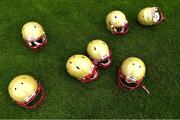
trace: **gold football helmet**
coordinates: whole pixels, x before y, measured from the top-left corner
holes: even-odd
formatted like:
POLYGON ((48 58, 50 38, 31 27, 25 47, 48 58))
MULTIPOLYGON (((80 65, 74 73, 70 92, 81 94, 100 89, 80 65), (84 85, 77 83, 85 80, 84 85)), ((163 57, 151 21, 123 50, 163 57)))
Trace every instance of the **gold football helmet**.
POLYGON ((89 43, 87 47, 87 52, 91 59, 93 59, 95 65, 96 63, 96 65, 101 67, 104 68, 109 67, 111 65, 112 61, 112 57, 111 52, 108 47, 108 46, 104 41, 97 39, 98 40, 94 40, 89 43))
POLYGON ((150 92, 144 87, 146 86, 142 86, 141 83, 143 80, 145 75, 146 69, 144 62, 140 59, 136 57, 130 57, 126 59, 125 59, 121 66, 120 70, 119 68, 118 77, 119 78, 118 83, 119 87, 120 87, 125 90, 130 91, 134 90, 135 89, 140 86, 145 90, 146 90, 147 94, 148 93, 150 92))
POLYGON ((74 55, 68 59, 67 63, 66 64, 66 68, 68 73, 72 76, 84 83, 93 81, 97 79, 99 75, 99 71, 97 67, 93 64, 89 58, 83 55, 77 54, 79 55, 74 55))
POLYGON ((28 47, 35 51, 39 51, 40 50, 46 45, 47 41, 46 35, 44 30, 42 26, 39 23, 35 22, 29 22, 25 24, 22 28, 22 35, 24 40, 28 47))
POLYGON ((165 21, 165 16, 164 18, 162 11, 161 12, 160 8, 156 7, 149 7, 142 9, 139 13, 137 17, 139 23, 146 26, 155 25, 161 23, 164 19, 165 21))
POLYGON ((110 30, 112 34, 121 35, 123 35, 127 33, 129 29, 128 26, 128 22, 124 13, 120 11, 116 10, 111 12, 106 16, 106 25, 108 30, 110 30))
POLYGON ((41 82, 38 82, 32 77, 28 75, 20 75, 16 77, 10 82, 8 90, 9 92, 10 97, 15 101, 16 101, 17 105, 21 106, 25 108, 31 109, 35 108, 44 101, 45 97, 45 93, 43 88, 41 84, 39 83, 41 82), (41 96, 39 100, 34 100, 39 96, 40 96, 41 94, 41 96))

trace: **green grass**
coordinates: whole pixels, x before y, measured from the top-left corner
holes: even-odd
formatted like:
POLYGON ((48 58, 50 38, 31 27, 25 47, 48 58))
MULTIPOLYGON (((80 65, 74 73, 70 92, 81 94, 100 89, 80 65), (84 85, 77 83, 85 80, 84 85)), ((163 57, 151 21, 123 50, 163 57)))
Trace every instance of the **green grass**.
POLYGON ((10 0, 4 0, 0 2, 0 65, 0 118, 180 118, 180 75, 180 55, 180 39, 180 25, 179 9, 180 1, 160 0, 109 0, 97 1, 99 0, 10 0), (104 40, 109 46, 113 54, 113 64, 108 70, 101 70, 99 79, 95 82, 87 84, 83 84, 68 75, 65 68, 66 61, 71 55, 79 53, 86 54, 86 47, 89 41, 98 38, 104 40), (33 76, 37 79, 42 82, 47 95, 46 101, 36 110, 28 110, 17 106, 9 97, 7 89, 10 81, 19 74, 28 74, 33 76), (146 77, 143 84, 147 86, 152 94, 149 95, 139 88, 131 93, 127 93, 117 89, 117 71, 123 60, 131 56, 135 56, 139 57, 145 62, 147 69, 146 77), (29 21, 36 21, 42 24, 46 31, 49 41, 47 45, 41 52, 35 53, 25 47, 21 35, 21 29, 24 23, 29 21), (124 12, 128 18, 130 30, 128 34, 124 36, 113 36, 107 30, 105 24, 105 17, 110 11, 118 9, 124 12), (163 23, 157 26, 148 27, 144 27, 138 24, 136 18, 139 10, 148 6, 159 6, 164 12, 166 19, 163 23))

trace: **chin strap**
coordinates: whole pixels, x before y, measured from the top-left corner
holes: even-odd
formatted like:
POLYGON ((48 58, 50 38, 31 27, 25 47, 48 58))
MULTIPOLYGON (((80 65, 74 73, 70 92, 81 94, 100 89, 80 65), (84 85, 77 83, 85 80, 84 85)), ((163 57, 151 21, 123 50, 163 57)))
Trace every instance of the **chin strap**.
POLYGON ((163 14, 160 8, 158 8, 158 12, 160 13, 160 17, 161 17, 158 23, 160 23, 166 19, 166 18, 163 14))
POLYGON ((140 85, 140 86, 146 93, 150 94, 149 90, 143 85, 140 85))
POLYGON ((140 81, 140 83, 136 83, 137 86, 129 90, 131 91, 135 89, 140 86, 146 93, 150 94, 149 90, 143 85, 141 83, 140 81))
POLYGON ((166 16, 165 18, 161 12, 161 17, 160 21, 164 21, 166 18, 166 16))

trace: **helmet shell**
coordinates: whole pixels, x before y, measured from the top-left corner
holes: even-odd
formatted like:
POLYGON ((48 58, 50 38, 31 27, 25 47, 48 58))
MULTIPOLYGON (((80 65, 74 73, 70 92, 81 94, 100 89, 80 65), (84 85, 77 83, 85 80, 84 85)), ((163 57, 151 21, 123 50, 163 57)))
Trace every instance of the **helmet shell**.
POLYGON ((12 99, 17 102, 23 102, 28 101, 28 97, 37 92, 38 86, 38 84, 36 80, 32 77, 28 75, 20 75, 16 77, 10 82, 8 89, 9 94, 12 99))
POLYGON ((104 59, 109 56, 110 56, 110 54, 108 46, 104 41, 97 39, 98 40, 94 40, 89 43, 87 47, 87 52, 92 59, 99 60, 104 59))
POLYGON ((83 55, 79 54, 75 55, 73 55, 73 56, 69 58, 66 64, 66 68, 68 73, 72 76, 78 79, 78 80, 82 80, 81 79, 89 74, 91 74, 91 72, 94 68, 94 65, 89 58, 83 55))
POLYGON ((48 40, 47 40, 45 32, 43 28, 39 23, 35 22, 29 22, 25 24, 22 28, 22 35, 25 42, 28 47, 35 51, 39 51, 40 50, 46 45, 48 40))
POLYGON ((116 10, 111 12, 106 16, 106 24, 108 29, 111 29, 112 24, 115 28, 116 27, 122 26, 126 23, 127 23, 126 17, 124 13, 120 11, 116 10))
POLYGON ((22 28, 22 33, 23 39, 29 41, 27 40, 36 39, 44 35, 45 33, 45 32, 43 28, 39 23, 35 22, 29 22, 25 24, 24 25, 22 28))
POLYGON ((125 59, 123 63, 122 64, 121 68, 122 74, 126 76, 126 78, 130 79, 134 81, 138 81, 142 80, 145 75, 146 69, 144 62, 140 59, 136 57, 130 57, 126 59, 125 59))
POLYGON ((121 35, 126 34, 128 31, 128 22, 124 13, 120 11, 116 10, 111 12, 106 16, 106 21, 105 19, 106 23, 107 29, 111 31, 112 34, 121 35))

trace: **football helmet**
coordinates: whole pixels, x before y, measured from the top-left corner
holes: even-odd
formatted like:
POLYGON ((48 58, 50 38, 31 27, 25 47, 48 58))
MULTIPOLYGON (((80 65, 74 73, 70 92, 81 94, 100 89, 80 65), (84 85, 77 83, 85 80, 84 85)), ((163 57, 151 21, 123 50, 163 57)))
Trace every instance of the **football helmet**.
POLYGON ((116 10, 111 12, 106 16, 106 23, 107 29, 111 31, 112 34, 119 35, 123 35, 127 33, 128 33, 129 28, 128 27, 128 22, 124 13, 120 11, 116 10))
POLYGON ((139 13, 137 17, 139 23, 146 26, 155 25, 161 23, 164 19, 165 21, 165 16, 164 18, 162 11, 161 12, 160 8, 156 7, 149 7, 142 9, 139 13))
POLYGON ((35 22, 29 22, 25 24, 22 28, 22 35, 25 42, 28 47, 35 51, 39 51, 40 50, 46 45, 47 41, 46 35, 44 30, 42 26, 39 23, 35 22))
POLYGON ((68 59, 67 63, 66 64, 66 68, 68 73, 72 76, 84 83, 85 83, 97 80, 97 79, 99 75, 99 71, 96 65, 93 64, 89 58, 83 55, 77 54, 79 55, 74 55, 68 59))
POLYGON ((24 107, 24 108, 33 109, 37 107, 44 101, 45 97, 45 92, 40 82, 38 82, 32 77, 28 75, 20 75, 16 77, 10 82, 8 89, 9 94, 11 98, 15 101, 17 105, 24 107))
POLYGON ((108 46, 104 41, 97 39, 98 40, 94 40, 89 43, 87 47, 87 52, 90 57, 96 65, 101 67, 104 68, 109 67, 111 65, 112 61, 112 56, 111 52, 108 47, 108 46))
POLYGON ((121 67, 118 71, 118 86, 123 89, 127 91, 131 91, 135 89, 140 86, 148 93, 150 92, 144 87, 146 86, 141 85, 141 84, 143 80, 145 75, 146 69, 144 62, 140 59, 136 57, 130 57, 126 59, 125 59, 121 66, 121 67))

